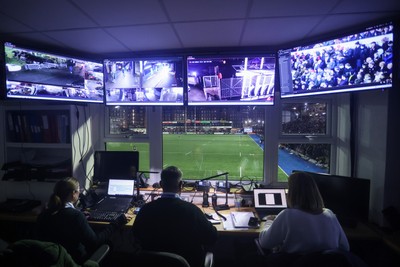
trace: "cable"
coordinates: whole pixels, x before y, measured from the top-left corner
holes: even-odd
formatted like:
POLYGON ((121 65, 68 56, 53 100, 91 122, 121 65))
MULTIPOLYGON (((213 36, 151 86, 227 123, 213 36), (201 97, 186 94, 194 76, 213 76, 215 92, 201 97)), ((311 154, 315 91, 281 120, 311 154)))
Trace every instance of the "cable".
POLYGON ((196 188, 195 191, 190 202, 191 203, 193 203, 195 197, 198 191, 197 190, 196 188))
POLYGON ((215 193, 212 197, 212 206, 216 214, 220 217, 225 221, 228 219, 218 211, 216 207, 216 201, 213 199, 215 199, 214 196, 216 197, 216 195, 215 193))

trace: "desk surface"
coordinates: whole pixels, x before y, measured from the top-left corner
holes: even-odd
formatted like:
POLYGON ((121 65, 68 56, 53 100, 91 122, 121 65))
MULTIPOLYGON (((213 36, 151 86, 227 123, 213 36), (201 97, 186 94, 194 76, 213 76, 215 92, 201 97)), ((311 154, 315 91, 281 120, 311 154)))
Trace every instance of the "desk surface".
MULTIPOLYGON (((345 227, 343 228, 349 240, 376 240, 380 238, 380 235, 365 223, 358 223, 356 227, 350 228, 345 227)), ((14 222, 35 223, 37 217, 41 210, 41 207, 37 207, 31 211, 19 213, 3 212, 0 213, 0 221, 14 222)), ((265 222, 261 222, 260 227, 255 229, 231 229, 225 230, 223 224, 221 220, 221 224, 214 224, 220 234, 227 235, 244 235, 248 236, 250 235, 256 237, 263 228, 265 222)), ((227 216, 233 211, 238 211, 233 207, 229 210, 225 210, 219 211, 222 215, 227 216)), ((206 213, 216 213, 212 208, 204 208, 200 206, 201 209, 206 213)), ((125 227, 130 228, 133 224, 135 219, 135 215, 133 215, 133 219, 129 221, 125 227)), ((254 212, 254 208, 242 207, 239 211, 249 211, 254 212)), ((90 221, 90 224, 99 225, 109 223, 103 222, 98 222, 90 221)), ((133 209, 127 212, 133 214, 133 209)))

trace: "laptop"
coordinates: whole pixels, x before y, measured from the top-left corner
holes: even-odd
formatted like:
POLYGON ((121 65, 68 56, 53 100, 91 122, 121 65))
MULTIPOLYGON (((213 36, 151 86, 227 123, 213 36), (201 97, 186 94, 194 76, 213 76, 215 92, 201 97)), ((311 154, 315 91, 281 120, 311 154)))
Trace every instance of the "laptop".
POLYGON ((128 179, 109 179, 107 193, 107 195, 98 202, 95 205, 92 209, 97 211, 112 212, 121 212, 125 213, 131 206, 133 200, 134 194, 134 180, 128 179))
POLYGON ((268 215, 277 215, 281 211, 287 208, 286 192, 285 188, 273 188, 269 189, 253 189, 254 195, 254 201, 255 209, 259 218, 262 219, 268 215))

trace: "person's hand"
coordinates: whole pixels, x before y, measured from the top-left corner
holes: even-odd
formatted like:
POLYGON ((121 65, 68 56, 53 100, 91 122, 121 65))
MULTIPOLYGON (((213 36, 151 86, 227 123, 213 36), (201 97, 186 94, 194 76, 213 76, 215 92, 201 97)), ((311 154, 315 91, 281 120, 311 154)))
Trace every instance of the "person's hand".
POLYGON ((115 225, 118 227, 121 227, 127 224, 133 217, 131 214, 125 213, 126 214, 122 214, 113 222, 111 223, 115 225))
POLYGON ((276 217, 276 215, 268 215, 267 217, 266 215, 266 220, 270 220, 273 221, 276 217))
POLYGON ((90 212, 86 210, 82 211, 82 212, 86 218, 89 218, 90 216, 90 212))
POLYGON ((129 213, 125 213, 124 215, 127 222, 128 224, 130 221, 131 219, 132 221, 133 215, 129 213))

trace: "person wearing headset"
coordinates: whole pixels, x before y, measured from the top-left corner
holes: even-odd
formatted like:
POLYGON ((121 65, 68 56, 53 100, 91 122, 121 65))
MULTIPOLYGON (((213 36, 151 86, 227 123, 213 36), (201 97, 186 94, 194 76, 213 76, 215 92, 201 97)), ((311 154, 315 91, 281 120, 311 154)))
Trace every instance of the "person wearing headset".
POLYGON ((207 219, 199 207, 180 198, 180 194, 182 186, 182 173, 178 167, 171 166, 166 168, 162 171, 160 185, 163 190, 161 197, 144 205, 140 210, 137 215, 132 228, 132 232, 135 243, 145 250, 171 252, 180 255, 186 259, 192 267, 204 266, 207 251, 207 247, 213 245, 217 240, 217 229, 207 219))

